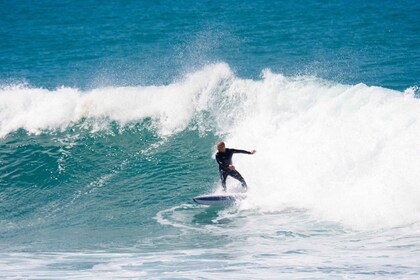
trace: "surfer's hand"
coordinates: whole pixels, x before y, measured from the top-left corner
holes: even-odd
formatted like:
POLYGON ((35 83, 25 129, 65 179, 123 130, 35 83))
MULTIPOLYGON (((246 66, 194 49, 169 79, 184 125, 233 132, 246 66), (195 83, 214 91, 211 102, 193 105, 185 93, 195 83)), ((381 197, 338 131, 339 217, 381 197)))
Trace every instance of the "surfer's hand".
POLYGON ((256 152, 256 150, 252 150, 251 153, 251 154, 255 154, 256 152))
POLYGON ((235 168, 235 166, 231 164, 230 166, 229 164, 229 169, 232 170, 236 169, 235 168))

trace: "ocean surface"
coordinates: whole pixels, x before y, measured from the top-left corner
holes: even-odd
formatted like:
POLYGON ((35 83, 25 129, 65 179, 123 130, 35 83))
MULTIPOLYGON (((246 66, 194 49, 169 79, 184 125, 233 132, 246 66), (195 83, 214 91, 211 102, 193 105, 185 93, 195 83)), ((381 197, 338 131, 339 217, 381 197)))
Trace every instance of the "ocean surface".
MULTIPOLYGON (((0 279, 420 279, 420 1, 156 1, 7 1, 0 1, 0 279), (258 151, 255 155, 234 155, 234 163, 249 185, 246 199, 234 205, 219 208, 197 205, 191 199, 196 196, 221 192, 217 165, 214 158, 216 143, 222 140, 230 147, 258 151)), ((228 193, 242 192, 239 182, 228 178, 228 193)))

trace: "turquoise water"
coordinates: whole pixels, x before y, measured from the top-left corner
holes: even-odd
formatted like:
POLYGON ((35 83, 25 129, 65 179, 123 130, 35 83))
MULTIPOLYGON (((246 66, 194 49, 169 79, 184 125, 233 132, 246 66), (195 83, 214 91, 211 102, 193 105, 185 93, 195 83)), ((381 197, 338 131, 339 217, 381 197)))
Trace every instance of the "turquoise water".
MULTIPOLYGON (((4 278, 65 279, 101 278, 192 279, 370 279, 374 278, 418 279, 420 272, 420 191, 418 187, 420 158, 419 44, 420 6, 416 1, 337 2, 333 3, 246 1, 241 2, 147 1, 45 1, 41 3, 5 1, 0 4, 0 217, 0 270, 4 278), (221 139, 230 147, 258 151, 255 155, 235 155, 234 162, 250 186, 246 200, 230 207, 218 208, 197 205, 192 202, 194 196, 221 192, 215 159, 215 143, 221 139)), ((233 180, 228 180, 229 193, 241 191, 241 187, 233 180)))

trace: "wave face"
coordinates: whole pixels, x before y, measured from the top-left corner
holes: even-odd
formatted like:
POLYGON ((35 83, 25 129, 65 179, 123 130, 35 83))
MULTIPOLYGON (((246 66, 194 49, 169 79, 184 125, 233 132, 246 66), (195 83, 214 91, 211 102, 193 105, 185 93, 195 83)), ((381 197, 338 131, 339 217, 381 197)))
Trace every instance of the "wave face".
MULTIPOLYGON (((287 77, 265 69, 257 80, 239 78, 226 63, 216 63, 187 75, 178 81, 167 85, 98 88, 88 91, 65 87, 51 90, 20 85, 3 87, 0 91, 0 142, 1 230, 0 245, 7 251, 66 251, 111 250, 129 248, 147 255, 112 256, 80 255, 82 259, 113 259, 105 263, 97 261, 92 272, 110 269, 119 275, 120 271, 111 269, 115 262, 127 265, 134 262, 141 271, 149 270, 136 258, 150 258, 150 251, 167 252, 168 261, 175 266, 179 250, 192 250, 198 259, 209 253, 216 255, 218 246, 227 246, 240 255, 241 246, 251 246, 267 262, 280 241, 286 238, 298 247, 321 236, 324 241, 334 235, 350 247, 356 237, 360 246, 376 232, 385 240, 400 228, 403 236, 419 231, 420 213, 420 174, 417 169, 420 164, 420 102, 411 89, 401 92, 362 84, 346 85, 307 76, 287 77), (254 156, 235 155, 234 162, 250 186, 247 199, 233 209, 217 211, 205 210, 192 204, 191 198, 200 194, 219 191, 217 168, 213 158, 215 143, 221 138, 231 147, 258 150, 254 156), (193 251, 198 246, 205 251, 193 251)), ((63 255, 57 263, 49 264, 47 255, 39 255, 39 261, 46 265, 66 266, 72 255, 63 255)), ((294 253, 309 256, 304 252, 327 252, 320 248, 310 247, 294 253)), ((239 187, 232 179, 228 184, 230 191, 237 191, 239 187)), ((24 261, 9 271, 11 275, 26 265, 24 261)), ((413 269, 408 257, 401 262, 413 269)), ((327 251, 343 253, 341 246, 327 251)), ((251 256, 245 263, 257 261, 251 256)), ((33 256, 20 255, 23 260, 33 256)), ((5 260, 14 256, 4 255, 5 260)))

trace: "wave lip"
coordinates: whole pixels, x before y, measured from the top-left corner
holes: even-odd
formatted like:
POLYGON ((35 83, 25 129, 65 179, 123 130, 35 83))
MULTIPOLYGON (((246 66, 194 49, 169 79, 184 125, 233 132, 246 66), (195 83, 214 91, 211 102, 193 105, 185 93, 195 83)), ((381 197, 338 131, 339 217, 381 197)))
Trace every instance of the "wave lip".
POLYGON ((233 75, 229 67, 224 63, 208 66, 200 71, 186 75, 183 80, 168 85, 156 86, 116 87, 99 88, 84 92, 77 89, 64 87, 51 91, 39 88, 30 88, 23 85, 4 87, 0 90, 0 137, 4 137, 10 133, 22 128, 30 133, 38 134, 44 131, 55 130, 63 130, 75 123, 79 122, 86 118, 91 119, 97 124, 96 129, 111 121, 115 121, 124 127, 127 123, 141 121, 147 118, 152 119, 161 135, 168 135, 181 131, 187 127, 195 112, 206 108, 208 100, 208 95, 214 92, 223 80, 233 75))

